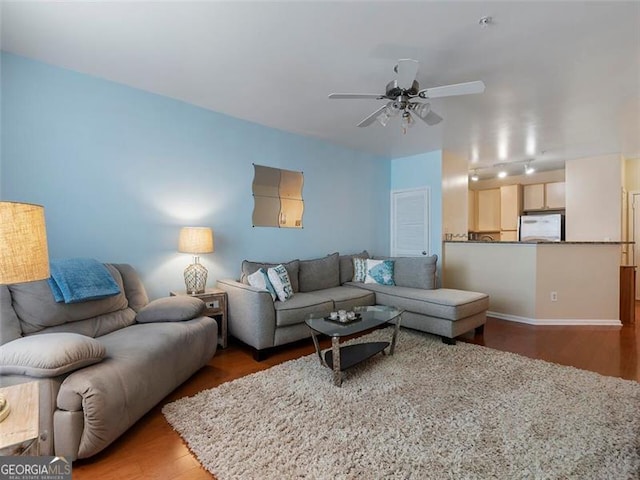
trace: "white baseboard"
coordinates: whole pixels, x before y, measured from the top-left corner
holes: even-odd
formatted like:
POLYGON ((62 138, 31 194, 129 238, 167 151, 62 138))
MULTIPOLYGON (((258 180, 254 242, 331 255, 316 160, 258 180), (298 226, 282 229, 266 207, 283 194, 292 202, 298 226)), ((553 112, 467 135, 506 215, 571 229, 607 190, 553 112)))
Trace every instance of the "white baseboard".
POLYGON ((621 321, 617 319, 538 319, 519 316, 488 311, 487 316, 499 319, 538 326, 550 326, 554 325, 573 326, 610 326, 621 327, 622 325, 621 321))

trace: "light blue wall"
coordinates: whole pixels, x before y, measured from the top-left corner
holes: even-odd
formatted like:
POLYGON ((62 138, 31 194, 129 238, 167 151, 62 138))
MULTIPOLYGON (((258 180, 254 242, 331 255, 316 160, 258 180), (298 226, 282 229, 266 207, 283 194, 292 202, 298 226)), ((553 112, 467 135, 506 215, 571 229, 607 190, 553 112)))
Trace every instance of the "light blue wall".
POLYGON ((442 151, 438 150, 417 155, 395 159, 391 160, 391 190, 397 190, 428 187, 430 194, 430 210, 429 214, 430 222, 430 253, 438 255, 438 264, 439 278, 441 278, 442 254, 442 151))
POLYGON ((184 288, 182 271, 192 257, 176 252, 179 227, 187 225, 209 226, 214 228, 216 252, 201 258, 210 273, 210 287, 216 278, 237 277, 242 259, 275 261, 322 256, 332 252, 351 253, 366 249, 375 254, 389 254, 389 220, 390 160, 343 148, 325 142, 272 129, 153 94, 9 54, 2 53, 2 123, 0 177, 1 199, 44 204, 51 258, 86 256, 106 261, 131 263, 139 270, 152 298, 168 295, 168 290, 184 288), (251 194, 254 163, 304 172, 304 230, 251 227, 253 200, 251 194))

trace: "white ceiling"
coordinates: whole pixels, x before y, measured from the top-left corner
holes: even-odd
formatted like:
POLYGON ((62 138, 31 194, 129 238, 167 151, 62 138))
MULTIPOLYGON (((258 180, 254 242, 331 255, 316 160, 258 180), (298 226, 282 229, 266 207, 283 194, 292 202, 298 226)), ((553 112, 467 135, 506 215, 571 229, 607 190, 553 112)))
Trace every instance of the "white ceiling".
POLYGON ((395 158, 444 148, 470 159, 470 166, 488 167, 501 162, 519 162, 533 157, 539 170, 556 168, 568 159, 618 152, 629 158, 640 157, 640 2, 400 2, 330 2, 20 2, 2 1, 1 40, 3 50, 177 99, 274 128, 319 138, 352 148, 395 158), (361 129, 354 125, 385 102, 378 100, 328 100, 327 95, 333 92, 383 93, 386 83, 395 78, 393 68, 398 58, 414 58, 421 63, 418 79, 421 88, 478 80, 487 84, 485 94, 432 100, 432 108, 446 119, 435 128, 419 123, 402 136, 399 119, 393 119, 386 128, 376 124, 361 129), (494 21, 483 29, 477 21, 488 14, 494 21))

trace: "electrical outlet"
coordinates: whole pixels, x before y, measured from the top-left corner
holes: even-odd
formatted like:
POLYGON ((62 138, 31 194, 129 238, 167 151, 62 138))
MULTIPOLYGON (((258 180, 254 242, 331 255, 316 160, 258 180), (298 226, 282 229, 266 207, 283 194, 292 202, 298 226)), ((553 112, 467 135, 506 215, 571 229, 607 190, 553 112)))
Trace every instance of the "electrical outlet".
POLYGON ((552 302, 556 302, 558 299, 558 295, 556 291, 552 291, 551 293, 550 291, 550 299, 552 302))

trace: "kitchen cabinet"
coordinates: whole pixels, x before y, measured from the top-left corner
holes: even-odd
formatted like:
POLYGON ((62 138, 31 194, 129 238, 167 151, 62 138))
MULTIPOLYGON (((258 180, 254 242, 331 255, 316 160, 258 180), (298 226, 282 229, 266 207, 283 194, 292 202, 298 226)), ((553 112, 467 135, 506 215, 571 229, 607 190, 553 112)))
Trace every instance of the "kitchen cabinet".
POLYGON ((500 230, 517 230, 518 226, 518 218, 521 214, 522 208, 522 192, 521 185, 517 184, 500 187, 500 230))
POLYGON ((565 209, 565 182, 555 182, 551 183, 545 183, 545 207, 548 209, 565 209))
POLYGON ((500 220, 501 214, 500 207, 501 197, 500 188, 481 190, 477 191, 477 222, 476 226, 478 231, 482 232, 493 231, 500 231, 500 220))
POLYGON ((501 231, 500 234, 500 241, 518 241, 518 235, 517 230, 509 230, 507 231, 501 231))
POLYGON ((524 210, 540 210, 544 209, 544 184, 534 184, 530 185, 525 185, 523 189, 523 206, 524 210))
POLYGON ((552 182, 550 183, 525 185, 523 189, 523 211, 549 210, 561 210, 565 208, 565 182, 552 182))
POLYGON ((476 219, 477 215, 476 208, 476 203, 477 192, 473 190, 468 190, 468 231, 473 233, 476 229, 476 219))

